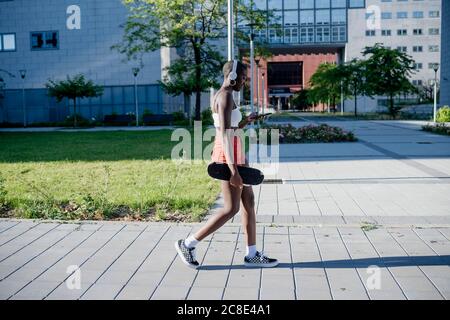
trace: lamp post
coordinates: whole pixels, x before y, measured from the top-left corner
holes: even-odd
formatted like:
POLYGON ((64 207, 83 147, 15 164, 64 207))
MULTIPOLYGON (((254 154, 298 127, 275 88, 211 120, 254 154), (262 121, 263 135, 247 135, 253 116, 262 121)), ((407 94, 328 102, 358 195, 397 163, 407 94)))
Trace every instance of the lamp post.
POLYGON ((250 64, 251 68, 250 91, 250 101, 251 113, 255 112, 254 111, 254 36, 253 27, 256 25, 253 23, 251 23, 246 25, 250 27, 250 37, 249 35, 250 43, 250 64))
POLYGON ((433 65, 433 69, 435 73, 434 88, 434 99, 433 116, 433 122, 436 123, 437 111, 437 73, 439 69, 439 65, 440 64, 436 63, 433 65))
POLYGON ((228 35, 228 61, 230 61, 234 59, 234 45, 233 47, 234 41, 234 31, 233 10, 234 6, 233 5, 234 0, 228 0, 228 29, 227 27, 228 35))
POLYGON ((265 93, 265 72, 262 72, 262 111, 263 115, 265 111, 266 98, 265 93))
POLYGON ((134 77, 135 98, 135 110, 136 122, 136 126, 139 126, 139 122, 138 105, 138 98, 137 81, 137 77, 139 73, 140 69, 138 67, 134 67, 132 70, 134 77))
POLYGON ((259 65, 260 59, 256 58, 258 59, 255 59, 256 67, 256 104, 257 112, 261 111, 260 110, 260 108, 259 101, 260 103, 259 94, 259 65))
POLYGON ((24 69, 20 69, 22 70, 19 70, 21 78, 22 78, 22 100, 23 118, 23 126, 26 127, 27 125, 27 116, 26 112, 25 93, 25 82, 26 72, 28 72, 24 69))
POLYGON ((341 116, 343 116, 344 112, 344 97, 343 86, 343 82, 342 79, 340 83, 341 89, 341 116))

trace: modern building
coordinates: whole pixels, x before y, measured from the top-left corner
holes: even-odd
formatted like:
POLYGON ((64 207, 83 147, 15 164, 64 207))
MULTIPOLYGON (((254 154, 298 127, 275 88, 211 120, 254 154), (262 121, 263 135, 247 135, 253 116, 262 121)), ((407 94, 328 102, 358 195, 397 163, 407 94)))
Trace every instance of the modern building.
MULTIPOLYGON (((366 8, 349 11, 348 21, 349 39, 346 48, 346 61, 356 58, 362 58, 361 52, 365 47, 380 43, 387 47, 400 50, 410 55, 415 61, 415 71, 411 78, 412 83, 418 86, 423 85, 433 85, 435 77, 434 64, 439 63, 441 54, 441 0, 366 0, 366 8)), ((357 105, 361 112, 370 111, 382 111, 386 109, 387 101, 386 97, 377 97, 373 99, 362 97, 357 105)), ((353 101, 346 101, 345 110, 350 111, 354 110, 353 101)))
MULTIPOLYGON (((295 93, 308 87, 310 79, 320 64, 324 62, 339 63, 344 61, 346 44, 349 40, 349 23, 348 18, 352 10, 358 9, 365 10, 365 0, 246 0, 247 5, 254 5, 255 10, 264 10, 273 14, 267 15, 267 28, 255 32, 255 42, 260 45, 265 46, 271 51, 272 55, 269 59, 260 59, 258 71, 260 81, 255 81, 255 101, 259 101, 258 105, 263 105, 262 91, 265 96, 265 105, 269 104, 277 106, 283 109, 287 109, 291 107, 290 101, 295 93), (265 78, 264 89, 262 79, 263 73, 265 78)), ((245 33, 250 34, 251 32, 247 21, 242 21, 238 27, 245 33)), ((242 50, 248 50, 248 45, 240 44, 242 50)))
MULTIPOLYGON (((59 103, 46 95, 45 83, 51 78, 57 80, 80 73, 106 89, 102 97, 80 100, 80 113, 87 118, 101 118, 106 114, 135 112, 133 63, 124 61, 124 56, 113 50, 111 46, 121 41, 123 33, 121 26, 126 20, 127 10, 120 0, 77 0, 73 1, 37 0, 0 0, 0 77, 4 87, 0 101, 0 122, 22 123, 60 121, 72 112, 67 101, 59 103)), ((377 42, 408 52, 417 60, 417 72, 412 80, 418 84, 427 82, 434 78, 434 72, 430 67, 432 63, 439 62, 441 51, 441 0, 244 0, 256 9, 275 12, 272 18, 267 17, 267 27, 256 32, 256 41, 265 45, 274 54, 268 59, 261 59, 255 73, 255 99, 261 106, 263 91, 265 103, 289 109, 293 93, 308 87, 311 76, 322 62, 342 63, 360 55, 362 49, 377 42), (379 17, 379 25, 370 22, 379 17)), ((137 76, 139 113, 147 109, 154 113, 185 111, 183 98, 166 96, 157 82, 164 77, 164 69, 176 56, 176 49, 163 49, 143 56, 144 67, 137 76)), ((385 102, 383 96, 375 99, 361 98, 360 111, 381 110, 385 102)), ((209 108, 209 94, 202 94, 202 108, 209 108)), ((240 22, 237 28, 249 34, 250 30, 246 22, 240 22)), ((238 43, 239 50, 248 50, 248 43, 238 43)), ((348 101, 345 111, 352 111, 353 102, 348 101)), ((222 45, 226 54, 226 40, 222 45)), ((445 77, 441 82, 445 85, 445 77)))
MULTIPOLYGON (((96 84, 104 86, 104 93, 100 98, 81 99, 79 111, 84 117, 101 119, 105 115, 115 112, 121 114, 135 111, 133 63, 124 62, 124 56, 109 48, 122 40, 123 31, 120 25, 126 21, 127 11, 121 0, 77 0, 73 1, 35 0, 0 0, 0 71, 0 75, 4 84, 4 99, 0 99, 0 122, 23 123, 25 109, 26 123, 37 122, 60 121, 73 112, 68 101, 57 103, 55 99, 47 97, 45 83, 50 79, 60 80, 81 73, 96 84), (20 70, 23 70, 24 78, 22 79, 20 70)), ((157 81, 162 79, 163 70, 173 56, 168 48, 144 55, 143 62, 144 66, 137 76, 139 113, 147 109, 155 114, 183 110, 183 98, 173 98, 164 94, 157 81)))
POLYGON ((442 19, 441 28, 442 30, 441 35, 442 39, 441 41, 442 45, 441 54, 441 63, 440 70, 441 68, 440 89, 440 105, 446 105, 450 106, 450 1, 443 0, 442 3, 442 19))

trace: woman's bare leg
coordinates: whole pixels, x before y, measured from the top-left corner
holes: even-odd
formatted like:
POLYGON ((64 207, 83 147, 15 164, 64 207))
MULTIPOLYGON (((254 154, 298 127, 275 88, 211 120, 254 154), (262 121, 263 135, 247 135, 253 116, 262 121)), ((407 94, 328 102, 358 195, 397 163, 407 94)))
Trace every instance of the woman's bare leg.
POLYGON ((209 235, 216 231, 235 215, 239 210, 242 189, 235 187, 231 186, 229 181, 223 181, 221 186, 224 199, 224 208, 218 213, 211 217, 203 227, 194 234, 195 239, 201 241, 209 235))
POLYGON ((244 186, 241 197, 242 206, 241 213, 241 219, 244 230, 245 230, 247 246, 251 246, 256 245, 256 216, 255 207, 254 194, 251 186, 244 186))

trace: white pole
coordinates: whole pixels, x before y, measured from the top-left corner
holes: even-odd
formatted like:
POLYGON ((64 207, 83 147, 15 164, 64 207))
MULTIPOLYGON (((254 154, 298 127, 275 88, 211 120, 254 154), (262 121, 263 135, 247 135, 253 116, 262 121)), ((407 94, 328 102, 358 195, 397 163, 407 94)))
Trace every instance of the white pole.
POLYGON ((257 64, 256 67, 256 99, 256 104, 257 112, 261 111, 260 110, 260 106, 259 101, 260 103, 259 94, 259 64, 257 64))
POLYGON ((228 61, 233 60, 234 56, 233 39, 234 24, 233 17, 233 0, 228 0, 228 61))
POLYGON ((25 81, 23 78, 22 83, 22 98, 23 116, 23 126, 26 127, 27 125, 26 104, 25 106, 25 81))
POLYGON ((265 93, 265 82, 264 73, 263 71, 262 78, 262 112, 264 115, 265 109, 266 100, 265 93))
POLYGON ((435 69, 435 73, 434 90, 434 101, 433 118, 433 122, 436 123, 437 109, 437 72, 435 69))
POLYGON ((253 34, 251 34, 250 39, 250 60, 251 72, 250 95, 250 99, 251 113, 255 112, 254 111, 254 49, 253 34))
POLYGON ((134 78, 135 94, 135 106, 136 122, 136 126, 139 126, 139 122, 138 107, 138 98, 137 93, 138 95, 137 84, 137 76, 136 74, 134 78))

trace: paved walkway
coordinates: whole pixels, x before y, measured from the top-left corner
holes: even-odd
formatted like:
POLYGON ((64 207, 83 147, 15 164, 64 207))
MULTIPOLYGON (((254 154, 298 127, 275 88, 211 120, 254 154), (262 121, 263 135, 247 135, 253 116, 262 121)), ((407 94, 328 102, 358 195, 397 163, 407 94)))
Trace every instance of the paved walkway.
MULTIPOLYGON (((177 257, 173 245, 175 240, 184 237, 199 228, 200 224, 168 224, 103 222, 82 224, 0 219, 0 299, 308 299, 450 299, 450 146, 450 138, 419 131, 421 122, 333 121, 327 118, 328 122, 353 130, 360 139, 358 143, 281 145, 280 172, 267 178, 279 183, 265 184, 255 189, 258 225, 258 247, 281 261, 280 267, 268 270, 246 269, 242 264, 245 247, 239 216, 198 245, 198 258, 203 266, 197 271, 184 266, 177 257)), ((323 118, 307 117, 294 125, 323 121, 323 118)), ((220 197, 211 214, 221 207, 220 197)))
POLYGON ((198 225, 113 223, 109 222, 74 224, 44 223, 26 221, 0 220, 0 299, 7 299, 260 299, 450 299, 450 228, 398 228, 386 227, 364 231, 358 227, 285 227, 258 226, 258 246, 281 260, 279 267, 274 269, 246 269, 242 262, 245 246, 240 225, 229 224, 198 245, 198 258, 203 264, 199 270, 188 269, 177 257, 173 245, 175 240, 189 234, 198 225))
MULTIPOLYGON (((257 206, 258 221, 263 222, 304 223, 321 221, 325 223, 352 223, 359 220, 382 223, 419 224, 450 223, 450 197, 445 195, 450 194, 450 137, 428 133, 420 130, 423 121, 350 121, 336 120, 324 117, 302 116, 302 121, 294 122, 294 126, 301 126, 311 123, 328 123, 354 132, 360 141, 351 143, 317 144, 280 144, 280 160, 278 174, 265 176, 278 183, 263 184, 254 188, 257 206)), ((222 206, 223 200, 220 196, 211 213, 212 214, 222 206)), ((241 219, 238 214, 234 220, 241 219)), ((254 167, 261 167, 258 163, 254 167)))

